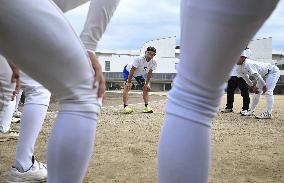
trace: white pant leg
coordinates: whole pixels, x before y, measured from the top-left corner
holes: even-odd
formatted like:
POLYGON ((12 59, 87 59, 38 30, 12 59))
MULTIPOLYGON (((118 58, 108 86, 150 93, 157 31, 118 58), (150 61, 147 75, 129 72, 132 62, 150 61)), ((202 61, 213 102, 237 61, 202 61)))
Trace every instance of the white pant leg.
POLYGON ((0 8, 0 21, 1 25, 0 32, 0 51, 5 55, 16 63, 23 71, 43 85, 55 96, 65 100, 61 102, 60 109, 71 111, 79 111, 99 113, 101 104, 97 97, 97 89, 93 88, 94 73, 87 53, 79 39, 69 23, 58 8, 49 1, 45 0, 44 1, 30 0, 24 2, 18 0, 14 1, 5 1, 0 8), (82 107, 76 107, 70 106, 71 99, 76 99, 82 107), (39 16, 33 16, 35 12, 39 16), (17 54, 13 53, 17 49, 17 54), (13 17, 22 17, 15 19, 13 17))
MULTIPOLYGON (((189 126, 184 130, 191 134, 192 129, 196 129, 196 135, 203 129, 211 126, 211 121, 217 112, 224 89, 224 84, 227 79, 231 69, 238 59, 241 52, 256 32, 275 8, 277 1, 255 0, 248 1, 244 0, 234 0, 230 1, 222 0, 213 1, 209 0, 182 0, 181 29, 181 47, 180 62, 178 65, 178 73, 174 81, 173 87, 169 94, 169 101, 166 108, 166 117, 162 131, 159 148, 158 153, 158 167, 159 179, 161 183, 173 182, 177 179, 179 183, 186 182, 205 183, 208 179, 208 166, 209 162, 205 162, 198 164, 193 163, 192 167, 187 171, 195 171, 184 173, 184 171, 191 163, 191 159, 199 158, 209 161, 208 157, 211 152, 205 153, 194 152, 194 149, 204 149, 209 152, 208 142, 198 138, 193 138, 189 139, 175 136, 178 132, 176 130, 183 126, 183 123, 178 123, 185 120, 189 123, 195 123, 201 125, 200 129, 189 126), (188 148, 179 148, 175 151, 167 151, 174 148, 171 142, 173 139, 188 148), (164 165, 171 166, 175 166, 177 162, 183 162, 183 165, 172 168, 165 168, 164 165), (177 116, 174 118, 168 118, 168 116, 177 116), (191 156, 190 160, 187 156, 191 156), (165 125, 168 123, 172 125, 165 125)), ((209 129, 206 133, 210 133, 209 129)))
POLYGON ((20 83, 22 88, 25 93, 25 103, 23 108, 23 112, 21 117, 20 130, 20 134, 17 146, 16 152, 16 156, 14 166, 20 170, 27 171, 32 165, 32 157, 34 154, 34 146, 37 138, 40 131, 45 118, 51 95, 49 91, 40 84, 21 71, 20 74, 20 83))
POLYGON ((74 142, 71 137, 78 134, 81 141, 93 142, 97 115, 100 111, 101 103, 97 96, 97 86, 94 90, 93 84, 94 80, 94 73, 86 51, 70 25, 61 12, 54 4, 47 0, 28 0, 24 1, 20 0, 4 1, 0 7, 0 51, 7 57, 13 60, 23 71, 36 80, 49 90, 54 95, 60 98, 60 110, 55 122, 53 131, 49 140, 47 157, 48 159, 48 180, 53 183, 58 182, 63 179, 80 182, 86 171, 88 162, 93 148, 92 143, 84 143, 80 144, 84 150, 77 154, 73 153, 74 142), (77 163, 77 166, 73 167, 73 161, 77 163), (63 170, 60 165, 65 165, 63 170), (77 174, 71 174, 76 170, 77 174), (64 130, 66 128, 72 130, 64 130))
POLYGON ((0 122, 0 132, 4 133, 9 131, 11 126, 11 123, 16 102, 14 99, 13 101, 9 101, 8 105, 5 109, 4 114, 1 121, 0 122))
POLYGON ((20 90, 18 94, 16 96, 16 100, 15 111, 19 110, 18 109, 18 106, 21 99, 22 93, 24 91, 20 90))
POLYGON ((273 70, 268 75, 266 79, 267 88, 266 97, 266 111, 271 114, 272 112, 274 101, 274 97, 273 92, 276 86, 276 84, 280 76, 280 72, 278 68, 279 67, 273 66, 273 70))
POLYGON ((0 124, 2 121, 2 119, 6 109, 12 96, 12 93, 15 89, 15 84, 12 84, 11 81, 12 75, 12 71, 9 65, 4 57, 0 54, 0 124))

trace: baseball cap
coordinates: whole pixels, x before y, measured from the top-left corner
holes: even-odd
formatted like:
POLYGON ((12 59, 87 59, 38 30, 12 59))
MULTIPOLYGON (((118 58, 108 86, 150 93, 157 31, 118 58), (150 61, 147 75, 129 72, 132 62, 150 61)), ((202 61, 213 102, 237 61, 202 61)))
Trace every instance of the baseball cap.
POLYGON ((147 51, 151 51, 155 53, 156 53, 156 49, 153 47, 147 47, 147 51))

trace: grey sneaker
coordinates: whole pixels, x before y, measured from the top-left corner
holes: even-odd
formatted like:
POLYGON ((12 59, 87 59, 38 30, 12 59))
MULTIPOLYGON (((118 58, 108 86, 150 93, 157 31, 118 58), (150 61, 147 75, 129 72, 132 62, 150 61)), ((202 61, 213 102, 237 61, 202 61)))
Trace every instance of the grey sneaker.
POLYGON ((248 110, 242 110, 241 109, 240 114, 244 114, 248 112, 248 110))
POLYGON ((254 111, 249 110, 241 114, 241 116, 254 116, 254 111))
POLYGON ((233 109, 230 109, 226 108, 221 112, 225 113, 229 113, 233 112, 233 109))
POLYGON ((31 168, 27 171, 22 173, 23 172, 19 172, 16 168, 12 167, 9 172, 6 173, 5 178, 8 183, 40 183, 47 182, 47 168, 46 164, 38 162, 39 161, 34 160, 34 157, 33 160, 33 164, 31 168))
POLYGON ((258 116, 255 117, 258 119, 271 119, 272 118, 272 114, 271 114, 266 111, 267 112, 265 112, 258 116))

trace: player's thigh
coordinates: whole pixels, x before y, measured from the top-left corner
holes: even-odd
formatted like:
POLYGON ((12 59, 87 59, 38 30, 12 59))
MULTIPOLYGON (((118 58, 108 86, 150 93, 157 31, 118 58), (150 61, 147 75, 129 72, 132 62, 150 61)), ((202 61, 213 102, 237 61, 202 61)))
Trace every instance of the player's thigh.
POLYGON ((1 4, 0 9, 1 14, 0 19, 0 51, 15 62, 23 71, 43 85, 56 96, 61 97, 71 96, 80 98, 75 95, 74 88, 78 87, 82 89, 86 86, 79 86, 81 82, 88 85, 87 87, 89 91, 93 86, 93 81, 94 73, 87 53, 80 40, 67 20, 54 4, 47 0, 38 1, 34 0, 23 1, 18 0, 12 1, 5 1, 1 4))
POLYGON ((25 93, 25 104, 30 104, 28 103, 44 105, 48 106, 50 101, 51 93, 44 87, 39 83, 21 71, 20 74, 20 84, 22 89, 25 93))
POLYGON ((268 75, 266 79, 267 89, 267 93, 271 95, 273 95, 273 92, 276 86, 276 84, 280 76, 280 73, 278 72, 274 73, 272 73, 268 75))

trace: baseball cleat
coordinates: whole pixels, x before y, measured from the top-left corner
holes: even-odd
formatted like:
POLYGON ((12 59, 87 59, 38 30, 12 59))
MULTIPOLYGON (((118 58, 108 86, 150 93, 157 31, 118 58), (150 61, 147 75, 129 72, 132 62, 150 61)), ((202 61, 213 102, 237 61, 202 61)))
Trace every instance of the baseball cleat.
POLYGON ((144 113, 153 113, 152 107, 151 109, 148 105, 147 107, 144 107, 143 112, 144 113))
POLYGON ((254 111, 248 110, 248 111, 241 114, 241 116, 253 116, 254 115, 254 111))
POLYGON ((43 163, 37 162, 34 158, 32 159, 33 163, 32 167, 27 171, 22 173, 23 172, 20 172, 14 167, 11 168, 9 172, 7 172, 5 176, 6 182, 11 183, 17 183, 21 182, 26 183, 39 183, 46 182, 47 180, 47 165, 43 163))
POLYGON ((133 112, 133 109, 128 106, 127 105, 124 109, 124 113, 127 114, 129 114, 133 112))
POLYGON ((233 112, 233 109, 226 108, 221 112, 224 113, 229 113, 233 112))
POLYGON ((272 114, 271 114, 266 111, 267 112, 265 112, 258 116, 255 117, 258 119, 271 119, 272 118, 272 114))

